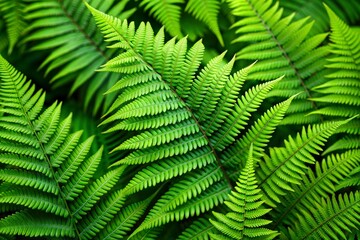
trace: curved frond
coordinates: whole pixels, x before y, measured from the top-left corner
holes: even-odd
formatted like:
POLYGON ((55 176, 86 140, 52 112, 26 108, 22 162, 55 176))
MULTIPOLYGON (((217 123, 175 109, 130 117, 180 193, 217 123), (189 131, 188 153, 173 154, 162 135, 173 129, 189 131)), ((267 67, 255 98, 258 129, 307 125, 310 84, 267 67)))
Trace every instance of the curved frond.
POLYGON ((222 46, 224 45, 224 43, 220 29, 218 23, 218 18, 220 7, 220 2, 217 0, 189 0, 186 6, 185 11, 189 12, 191 14, 197 19, 204 22, 215 35, 222 46))
POLYGON ((341 184, 348 176, 354 168, 360 164, 360 151, 356 150, 350 151, 340 155, 331 155, 320 162, 316 162, 314 171, 309 168, 307 174, 303 176, 302 184, 300 185, 294 186, 294 192, 289 193, 286 197, 282 198, 278 208, 271 212, 274 220, 273 228, 277 228, 280 224, 287 224, 291 225, 291 223, 296 222, 296 215, 301 213, 305 208, 310 211, 313 206, 314 202, 321 203, 321 198, 333 195, 336 191, 336 187, 339 183, 341 184))
POLYGON ((356 189, 359 189, 360 185, 360 168, 358 165, 357 167, 353 169, 347 178, 343 179, 340 183, 336 185, 336 189, 338 192, 341 188, 342 189, 350 187, 359 187, 356 189))
POLYGON ((33 237, 41 237, 45 236, 58 237, 75 237, 74 229, 70 221, 63 218, 55 217, 53 215, 49 215, 42 212, 32 211, 25 211, 20 211, 11 215, 1 219, 0 224, 0 229, 1 233, 9 235, 19 235, 33 237))
POLYGON ((290 229, 290 234, 291 238, 302 239, 314 238, 321 239, 347 239, 346 234, 354 229, 358 229, 360 222, 360 196, 359 192, 352 192, 348 194, 343 194, 336 197, 334 194, 332 198, 321 199, 321 203, 315 204, 311 211, 302 211, 302 215, 299 216, 299 222, 294 228, 290 229))
POLYGON ((274 201, 280 203, 280 196, 286 195, 288 191, 294 191, 291 185, 301 185, 302 177, 307 169, 307 164, 314 164, 316 160, 312 154, 319 154, 319 151, 329 137, 335 132, 338 127, 347 122, 348 121, 339 121, 341 122, 336 122, 311 126, 302 129, 302 132, 297 134, 295 138, 289 136, 289 139, 285 141, 285 147, 277 148, 270 148, 270 156, 266 155, 264 157, 264 161, 260 161, 260 170, 257 172, 261 183, 259 184, 266 194, 267 204, 274 205, 274 201))
POLYGON ((264 148, 268 142, 277 125, 280 123, 284 116, 286 111, 290 105, 291 102, 295 96, 271 108, 259 118, 243 136, 239 139, 229 148, 224 153, 222 157, 224 165, 229 173, 231 179, 236 181, 240 173, 240 168, 237 166, 244 166, 245 164, 244 159, 246 159, 250 145, 253 145, 253 156, 255 160, 255 163, 263 156, 264 148))
POLYGON ((181 7, 178 5, 184 3, 184 0, 165 0, 167 1, 159 0, 142 0, 140 5, 144 5, 145 10, 149 11, 151 15, 158 19, 165 27, 170 34, 171 35, 180 38, 184 35, 181 33, 180 21, 181 13, 181 7))
POLYGON ((126 235, 127 232, 134 226, 136 222, 142 215, 145 211, 149 204, 152 199, 151 196, 150 198, 144 201, 132 204, 121 210, 114 218, 106 228, 104 232, 100 235, 99 234, 99 239, 117 239, 126 235))
POLYGON ((214 58, 203 68, 198 68, 204 49, 200 41, 187 51, 187 39, 164 41, 164 33, 161 29, 156 35, 149 24, 141 23, 137 29, 133 23, 129 23, 105 14, 89 6, 99 26, 109 41, 115 42, 112 46, 124 51, 106 63, 101 71, 119 72, 125 75, 108 91, 123 89, 102 124, 109 127, 108 132, 115 132, 121 129, 133 130, 134 126, 137 131, 112 151, 129 151, 125 157, 111 166, 134 165, 145 166, 137 171, 122 191, 125 196, 156 186, 161 183, 170 184, 169 188, 159 196, 153 207, 130 237, 135 237, 144 230, 159 227, 171 221, 179 221, 207 212, 224 201, 230 189, 231 182, 223 168, 218 154, 227 149, 246 126, 252 112, 256 111, 267 94, 282 78, 253 87, 242 96, 238 97, 242 85, 252 66, 231 75, 235 58, 228 63, 224 61, 224 53, 214 58), (212 114, 217 116, 216 121, 212 121, 212 114), (154 119, 161 124, 153 125, 154 119), (131 85, 129 79, 136 79, 131 85), (174 181, 178 176, 180 181, 174 181), (127 123, 133 126, 126 127, 127 123))

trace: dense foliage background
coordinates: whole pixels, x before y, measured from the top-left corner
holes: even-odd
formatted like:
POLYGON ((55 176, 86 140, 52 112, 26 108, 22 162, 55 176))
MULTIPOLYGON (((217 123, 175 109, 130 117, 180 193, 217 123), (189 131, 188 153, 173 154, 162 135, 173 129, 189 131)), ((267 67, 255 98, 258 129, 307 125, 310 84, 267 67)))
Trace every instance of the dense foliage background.
POLYGON ((1 56, 0 95, 0 230, 0 239, 11 239, 17 236, 89 239, 117 239, 131 237, 135 239, 224 239, 256 238, 261 239, 359 239, 360 193, 360 2, 356 0, 278 0, 134 0, 0 0, 0 52, 1 56), (19 160, 32 161, 29 147, 38 147, 20 126, 27 117, 9 108, 19 109, 40 88, 47 92, 43 107, 34 104, 41 101, 39 95, 29 109, 52 109, 42 117, 31 119, 42 129, 49 124, 53 130, 48 136, 40 130, 38 135, 44 134, 44 145, 49 144, 65 125, 71 129, 62 138, 80 130, 79 139, 73 142, 74 152, 86 149, 84 156, 63 155, 64 161, 52 162, 52 156, 62 156, 54 150, 44 153, 56 177, 69 166, 71 174, 61 179, 54 177, 58 189, 50 193, 60 197, 55 201, 48 191, 42 197, 30 182, 40 179, 20 180, 37 171, 19 160), (93 161, 95 167, 78 191, 65 190, 78 179, 74 172, 93 161), (202 133, 206 143, 195 143, 184 150, 182 141, 189 141, 195 138, 202 133), (31 79, 36 91, 28 89, 17 74, 17 70, 31 79), (160 111, 160 103, 173 100, 175 105, 160 111), (174 146, 174 153, 160 153, 169 146, 174 146), (20 86, 10 90, 12 78, 20 86), (105 13, 128 22, 120 22, 101 13, 105 13), (54 119, 57 115, 55 123, 46 123, 45 118, 54 119), (145 82, 163 80, 155 86, 145 82), (52 226, 44 227, 47 219, 51 219, 52 226), (162 114, 173 110, 178 116, 162 114), (186 110, 190 117, 181 114, 179 109, 186 110), (152 92, 161 93, 161 102, 152 92), (205 154, 208 149, 213 154, 212 159, 205 154), (62 111, 52 108, 55 101, 62 111), (96 184, 104 184, 104 189, 95 188, 96 184), (90 196, 92 191, 98 191, 95 197, 90 196), (73 121, 66 120, 71 112, 73 121), (50 211, 49 203, 56 205, 50 211), (122 111, 135 112, 122 115, 122 111), (164 37, 166 45, 160 45, 164 37))

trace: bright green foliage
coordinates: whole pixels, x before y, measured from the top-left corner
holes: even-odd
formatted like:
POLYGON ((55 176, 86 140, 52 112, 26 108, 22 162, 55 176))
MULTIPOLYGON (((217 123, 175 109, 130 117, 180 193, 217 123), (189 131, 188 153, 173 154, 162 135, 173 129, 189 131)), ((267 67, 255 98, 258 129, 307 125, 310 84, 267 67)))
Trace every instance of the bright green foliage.
MULTIPOLYGON (((328 64, 325 66, 332 72, 326 76, 329 80, 325 83, 315 87, 314 91, 321 93, 321 95, 313 100, 320 103, 324 103, 325 105, 311 114, 322 114, 322 115, 340 118, 344 118, 354 116, 360 114, 360 44, 359 33, 345 24, 329 7, 325 6, 328 12, 330 19, 331 30, 330 39, 332 43, 330 44, 332 53, 328 59, 327 58, 328 64)), ((358 139, 360 132, 360 122, 359 117, 343 127, 343 131, 356 136, 350 136, 350 142, 346 138, 338 141, 347 142, 340 147, 339 143, 333 147, 337 149, 358 147, 351 144, 359 142, 354 139, 358 139)))
POLYGON ((360 225, 360 195, 358 191, 357 192, 348 194, 343 194, 336 197, 335 195, 331 198, 322 199, 320 203, 315 204, 314 208, 312 208, 310 212, 301 211, 304 213, 298 218, 300 219, 299 223, 293 228, 289 230, 290 235, 290 239, 348 239, 345 232, 349 232, 354 229, 358 229, 360 225))
MULTIPOLYGON (((65 0, 63 1, 51 0, 38 1, 34 0, 28 0, 26 10, 26 17, 31 23, 26 30, 25 42, 34 42, 36 43, 31 50, 36 51, 53 49, 39 68, 41 69, 46 67, 45 75, 50 75, 55 87, 62 86, 70 81, 73 84, 68 94, 73 94, 75 90, 87 83, 84 103, 86 107, 90 104, 94 105, 93 111, 97 112, 100 107, 105 103, 105 110, 112 100, 113 96, 109 95, 106 100, 101 96, 110 85, 112 85, 117 78, 117 74, 95 72, 100 66, 113 56, 114 50, 107 49, 100 32, 96 31, 96 27, 90 13, 84 5, 82 0, 65 0), (93 99, 93 95, 98 96, 93 99)), ((113 0, 106 1, 96 0, 91 0, 90 3, 102 10, 123 18, 131 16, 132 10, 123 11, 128 1, 122 1, 118 3, 113 0)))
POLYGON ((200 20, 207 24, 207 25, 211 31, 215 34, 219 41, 221 45, 225 45, 224 44, 218 23, 218 15, 220 7, 220 1, 218 0, 189 0, 185 9, 185 11, 186 11, 195 16, 195 18, 200 20))
POLYGON ((164 1, 162 0, 142 0, 140 6, 144 6, 145 10, 150 12, 149 13, 162 23, 166 30, 171 36, 181 38, 183 37, 184 33, 188 33, 189 30, 183 28, 181 22, 182 15, 185 13, 189 13, 196 19, 206 24, 207 27, 214 33, 221 45, 224 45, 223 39, 218 22, 218 16, 220 9, 220 1, 218 0, 169 0, 164 1))
POLYGON ((319 34, 314 36, 308 35, 314 23, 307 18, 294 21, 294 14, 283 17, 283 9, 279 7, 279 2, 270 0, 228 0, 229 4, 232 10, 232 14, 241 17, 233 26, 239 36, 232 42, 251 42, 239 51, 237 55, 239 59, 259 60, 249 76, 249 79, 267 81, 285 74, 284 80, 276 86, 269 96, 288 97, 302 91, 289 109, 290 116, 285 118, 282 124, 300 124, 318 122, 319 118, 315 116, 304 117, 304 113, 317 109, 316 103, 306 100, 306 98, 314 97, 310 89, 314 84, 318 85, 322 78, 321 69, 325 63, 324 57, 328 54, 329 50, 327 46, 320 47, 328 34, 319 34))
POLYGON ((216 231, 215 227, 208 220, 208 219, 203 218, 199 218, 199 219, 193 222, 191 226, 186 229, 178 238, 180 240, 185 240, 204 239, 210 239, 210 238, 209 234, 216 231))
POLYGON ((181 32, 180 21, 181 11, 181 7, 178 5, 184 3, 184 0, 169 0, 165 1, 159 0, 143 0, 140 5, 141 6, 145 6, 145 10, 149 10, 150 14, 155 16, 165 27, 170 34, 170 35, 179 37, 180 38, 183 36, 181 32))
POLYGON ((342 182, 351 172, 353 168, 360 165, 360 150, 349 151, 340 155, 339 154, 331 155, 327 158, 315 164, 315 172, 309 168, 307 173, 303 177, 301 185, 293 185, 294 192, 292 192, 285 197, 281 199, 281 203, 278 208, 271 212, 274 220, 273 228, 277 228, 278 225, 285 224, 290 225, 297 222, 297 214, 301 214, 302 211, 306 210, 310 213, 312 208, 314 207, 314 203, 321 203, 321 199, 324 197, 335 194, 337 183, 342 182))
POLYGON ((247 159, 248 150, 252 144, 253 146, 253 156, 255 160, 259 160, 263 156, 264 146, 266 146, 269 140, 277 125, 280 123, 293 99, 295 95, 287 100, 275 106, 270 109, 262 116, 255 123, 251 128, 224 153, 222 157, 224 164, 232 180, 236 180, 240 173, 240 169, 237 165, 244 166, 244 159, 247 159))
POLYGON ((7 164, 0 171, 0 177, 1 183, 6 189, 0 193, 0 204, 16 205, 16 211, 9 216, 4 215, 0 222, 0 234, 31 236, 58 236, 71 237, 87 235, 82 223, 84 215, 89 214, 89 210, 113 187, 123 171, 122 167, 109 172, 102 177, 96 180, 92 178, 101 160, 102 148, 90 157, 88 153, 94 137, 89 138, 83 142, 78 142, 82 132, 70 133, 71 115, 60 121, 61 109, 61 104, 55 103, 43 110, 45 95, 42 91, 35 92, 35 86, 9 64, 5 59, 0 56, 0 155, 0 163, 7 164))
POLYGON ((327 4, 340 17, 348 22, 353 23, 360 19, 360 2, 356 0, 339 1, 335 0, 316 0, 308 1, 305 5, 303 0, 294 0, 290 1, 284 0, 279 0, 280 4, 284 9, 285 14, 291 14, 296 12, 295 18, 299 19, 305 17, 310 16, 314 19, 316 23, 313 27, 311 31, 315 33, 320 33, 328 31, 330 27, 330 23, 324 7, 323 8, 323 3, 327 4))
POLYGON ((269 224, 271 221, 260 218, 270 211, 271 209, 261 208, 264 201, 260 200, 262 197, 261 191, 258 187, 254 169, 253 148, 251 144, 246 165, 241 173, 236 186, 229 196, 229 200, 225 201, 225 205, 231 210, 226 214, 215 212, 213 213, 217 221, 210 219, 210 222, 223 234, 210 234, 211 238, 212 239, 273 239, 278 234, 274 231, 264 228, 264 226, 269 224))
POLYGON ((260 162, 260 168, 257 173, 260 180, 260 185, 266 194, 267 200, 267 204, 275 205, 274 201, 276 202, 280 202, 279 196, 287 194, 287 191, 294 191, 291 186, 293 184, 297 185, 301 184, 302 177, 305 173, 308 164, 314 164, 316 161, 312 154, 318 154, 327 138, 329 138, 335 131, 338 127, 346 122, 344 121, 311 126, 307 130, 303 128, 301 133, 298 133, 295 138, 290 136, 288 140, 285 141, 285 147, 277 148, 270 148, 270 155, 264 155, 264 162, 260 162))
POLYGON ((359 3, 355 0, 324 0, 328 8, 319 0, 308 1, 302 0, 135 0, 41 0, 0 1, 0 51, 3 56, 36 81, 32 83, 0 57, 0 239, 182 239, 355 239, 359 238, 360 141, 359 136, 359 27, 359 3), (34 90, 39 86, 55 89, 45 93, 34 90), (25 29, 17 22, 25 18, 29 26, 25 29), (13 51, 8 55, 10 37, 13 51))

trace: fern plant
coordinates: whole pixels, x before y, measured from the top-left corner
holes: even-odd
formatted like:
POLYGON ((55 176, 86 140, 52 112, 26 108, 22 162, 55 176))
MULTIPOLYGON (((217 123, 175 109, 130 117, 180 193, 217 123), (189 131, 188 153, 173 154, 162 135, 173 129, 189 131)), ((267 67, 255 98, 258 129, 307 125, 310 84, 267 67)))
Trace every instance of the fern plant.
MULTIPOLYGON (((101 34, 97 31, 90 13, 86 8, 81 0, 72 1, 66 0, 62 1, 52 0, 45 1, 27 1, 27 5, 25 9, 26 17, 31 23, 24 32, 27 36, 23 41, 33 44, 32 51, 38 51, 51 50, 46 58, 41 65, 40 70, 46 67, 45 76, 50 75, 50 80, 55 88, 71 82, 72 86, 68 94, 72 94, 82 86, 86 85, 85 91, 83 90, 84 105, 87 109, 90 103, 94 106, 92 110, 96 114, 101 108, 104 112, 113 99, 111 95, 104 99, 101 95, 118 78, 117 74, 112 74, 96 72, 96 69, 113 56, 114 51, 106 48, 101 34)), ((133 12, 133 8, 125 11, 124 9, 128 1, 105 1, 94 0, 89 2, 106 12, 107 11, 121 18, 128 18, 133 12)))
POLYGON ((69 134, 71 115, 60 121, 62 105, 56 102, 44 110, 45 93, 41 91, 35 91, 35 86, 9 64, 2 56, 0 62, 0 100, 0 109, 1 113, 0 122, 0 162, 6 166, 0 170, 1 188, 0 200, 4 217, 0 221, 0 233, 7 235, 20 235, 32 237, 48 236, 57 237, 79 237, 88 234, 87 221, 84 217, 99 200, 104 195, 114 186, 122 172, 123 168, 110 171, 100 178, 91 179, 101 161, 102 147, 92 156, 87 155, 93 141, 93 136, 83 142, 79 142, 81 131, 69 134))
POLYGON ((182 38, 184 34, 183 35, 183 31, 187 29, 182 29, 181 24, 181 16, 183 8, 184 12, 188 13, 198 20, 206 24, 207 27, 214 33, 221 45, 224 45, 223 37, 220 31, 219 22, 218 18, 220 10, 220 0, 191 0, 187 1, 181 0, 162 1, 156 0, 142 0, 139 6, 144 6, 144 9, 147 11, 162 23, 171 36, 182 38))
MULTIPOLYGON (((325 5, 327 11, 329 15, 332 33, 330 34, 331 46, 331 51, 332 55, 327 59, 328 63, 326 66, 331 72, 325 77, 330 80, 314 88, 313 90, 322 94, 318 97, 312 99, 317 102, 322 106, 311 114, 321 114, 325 116, 331 116, 332 119, 337 118, 344 118, 354 116, 360 114, 360 69, 359 65, 360 61, 360 41, 357 31, 347 26, 329 7, 325 5)), ((327 150, 327 153, 337 150, 349 148, 359 148, 360 140, 359 136, 360 122, 358 118, 343 127, 343 131, 349 134, 347 137, 339 140, 327 150)))
MULTIPOLYGON (((170 221, 177 221, 203 213, 222 203, 232 187, 232 183, 223 167, 220 154, 229 147, 247 123, 250 113, 256 109, 277 80, 254 87, 245 93, 241 98, 237 97, 245 77, 250 69, 247 68, 230 76, 234 59, 228 63, 223 62, 224 53, 213 59, 204 68, 199 70, 199 66, 204 48, 200 41, 187 51, 185 37, 177 42, 173 39, 164 44, 164 34, 161 29, 155 36, 150 24, 141 24, 135 32, 134 23, 123 22, 90 7, 98 24, 109 40, 115 41, 112 47, 120 47, 125 51, 107 63, 102 70, 119 72, 126 75, 111 88, 108 92, 121 90, 122 94, 118 96, 102 124, 110 124, 108 132, 123 130, 127 131, 136 130, 133 135, 113 150, 129 150, 128 155, 112 166, 127 165, 145 166, 138 170, 123 190, 125 195, 130 195, 165 182, 168 190, 162 192, 158 199, 144 220, 131 236, 135 237, 142 231, 160 226, 170 221)), ((274 120, 267 116, 266 123, 274 120)))
MULTIPOLYGON (((108 62, 102 71, 115 71, 127 75, 116 83, 108 92, 121 90, 122 92, 114 103, 102 124, 110 124, 108 132, 123 130, 127 131, 136 130, 130 137, 117 147, 113 151, 126 150, 129 154, 112 166, 134 165, 142 166, 124 188, 124 194, 130 195, 167 182, 167 190, 160 192, 154 205, 144 219, 132 233, 129 238, 143 238, 165 224, 204 214, 216 206, 221 207, 233 184, 222 162, 223 153, 232 149, 234 143, 248 119, 248 113, 259 105, 258 100, 265 97, 274 81, 257 86, 249 90, 236 102, 236 94, 229 89, 239 89, 235 76, 229 76, 233 62, 222 63, 223 55, 214 58, 202 70, 197 70, 200 61, 196 53, 201 52, 202 46, 199 42, 186 52, 186 39, 181 39, 177 42, 173 39, 165 44, 162 30, 155 35, 149 24, 141 24, 136 31, 134 24, 114 18, 90 7, 98 24, 108 39, 114 41, 113 47, 122 48, 124 52, 108 62), (214 75, 218 81, 212 80, 214 75)), ((324 143, 347 120, 312 126, 303 130, 294 140, 291 136, 285 143, 285 147, 270 149, 270 157, 264 155, 264 160, 260 162, 260 170, 258 174, 260 186, 266 194, 263 199, 268 205, 275 207, 280 198, 292 190, 291 185, 300 185, 308 165, 317 162, 313 156, 324 143)), ((271 132, 273 119, 268 116, 284 115, 271 109, 263 118, 269 125, 262 130, 271 132)), ((251 145, 253 136, 260 135, 261 121, 249 129, 255 134, 246 141, 251 145)), ((275 109, 280 110, 280 106, 289 106, 291 99, 275 109)), ((195 223, 206 227, 203 220, 195 223)), ((201 237, 210 236, 213 229, 201 237)), ((256 155, 263 156, 261 149, 256 155)), ((248 72, 248 68, 239 73, 248 72)))
POLYGON ((360 17, 359 10, 360 12, 360 4, 357 0, 342 1, 326 0, 324 1, 316 0, 309 2, 306 5, 302 0, 288 1, 284 0, 280 0, 280 5, 284 8, 285 14, 292 14, 293 12, 297 12, 296 18, 301 18, 311 16, 316 22, 311 31, 317 33, 321 33, 329 30, 330 26, 330 22, 322 3, 325 3, 343 19, 347 22, 351 24, 355 23, 360 17))
MULTIPOLYGON (((358 15, 354 10, 359 5, 354 1, 325 0, 329 7, 314 1, 290 13, 301 1, 242 0, 234 1, 205 0, 137 1, 120 0, 116 1, 16 0, 25 4, 25 10, 21 16, 7 0, 1 6, 0 31, 6 32, 5 20, 15 26, 12 16, 24 18, 29 24, 26 30, 15 29, 0 35, 1 40, 14 34, 22 51, 15 49, 6 58, 31 76, 41 76, 34 85, 0 56, 0 239, 252 239, 355 239, 359 237, 359 127, 358 60, 359 44, 358 29, 352 26, 358 15), (52 78, 58 92, 46 95, 41 91, 35 91, 37 85, 52 78), (33 70, 38 61, 48 75, 44 78, 33 70), (329 21, 325 15, 316 16, 320 21, 311 21, 312 13, 328 11, 329 21), (102 118, 81 109, 86 106, 94 113, 104 111, 102 118), (324 32, 328 23, 331 28, 330 33, 324 32), (217 38, 207 33, 209 28, 217 38)), ((7 40, 0 43, 0 50, 4 56, 9 53, 7 40)))
POLYGON ((275 77, 285 74, 285 78, 269 96, 284 97, 288 97, 302 90, 302 92, 293 103, 289 110, 290 116, 286 117, 282 124, 301 124, 318 122, 321 120, 318 115, 314 115, 303 117, 309 112, 317 109, 317 103, 308 99, 314 97, 310 87, 316 86, 323 82, 323 78, 322 67, 325 63, 325 58, 329 52, 328 46, 319 46, 325 41, 327 34, 323 33, 312 36, 309 33, 315 22, 309 21, 308 17, 298 20, 293 20, 295 13, 288 16, 283 16, 283 9, 279 7, 278 1, 258 0, 249 0, 233 1, 229 0, 229 4, 232 10, 232 14, 241 17, 233 25, 239 35, 233 42, 251 42, 238 52, 237 58, 242 59, 255 60, 260 60, 248 79, 267 81, 275 77), (297 50, 302 48, 302 52, 297 50))

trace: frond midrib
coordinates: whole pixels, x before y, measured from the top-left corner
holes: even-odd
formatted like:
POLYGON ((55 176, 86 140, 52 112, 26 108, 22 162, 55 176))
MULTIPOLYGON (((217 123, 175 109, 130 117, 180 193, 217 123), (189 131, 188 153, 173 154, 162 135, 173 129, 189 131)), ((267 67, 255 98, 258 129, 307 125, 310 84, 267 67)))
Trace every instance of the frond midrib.
POLYGON ((52 176, 51 176, 56 185, 59 190, 59 196, 62 200, 63 204, 68 212, 71 220, 71 224, 73 228, 79 240, 80 238, 80 234, 77 228, 69 207, 66 200, 63 195, 62 193, 62 189, 60 186, 58 181, 56 181, 55 176, 55 172, 53 168, 49 157, 43 144, 40 140, 38 135, 32 122, 26 110, 23 105, 21 100, 21 96, 19 96, 19 91, 15 83, 16 82, 14 78, 9 74, 10 78, 12 79, 11 82, 15 90, 17 99, 23 113, 23 115, 26 119, 27 122, 30 127, 32 132, 36 139, 40 147, 41 152, 49 167, 52 176))
MULTIPOLYGON (((266 182, 275 172, 283 166, 295 155, 305 146, 309 143, 313 141, 312 140, 320 135, 321 135, 322 131, 320 131, 316 134, 311 136, 307 141, 303 142, 300 147, 299 147, 288 157, 284 161, 271 171, 271 173, 259 183, 259 186, 263 186, 261 185, 266 182)), ((301 138, 301 135, 300 136, 301 138)))
POLYGON ((114 26, 113 28, 122 39, 134 53, 138 59, 142 61, 142 63, 146 65, 150 70, 154 72, 161 81, 168 86, 170 90, 183 105, 188 112, 189 112, 191 117, 195 122, 206 141, 211 150, 211 151, 215 157, 217 164, 220 168, 226 181, 231 189, 233 188, 231 181, 223 165, 222 164, 220 159, 214 147, 211 143, 206 133, 200 124, 195 115, 182 98, 178 95, 176 91, 171 85, 166 83, 161 74, 153 68, 153 66, 146 61, 141 54, 136 51, 128 40, 122 36, 122 33, 118 31, 114 26))
POLYGON ((331 168, 327 170, 326 174, 324 174, 320 177, 317 177, 315 181, 312 181, 310 185, 308 187, 295 201, 289 206, 288 207, 285 212, 283 212, 281 216, 277 218, 275 224, 274 222, 273 228, 275 229, 286 215, 295 207, 297 203, 301 201, 305 195, 309 192, 320 182, 334 171, 338 166, 343 164, 343 161, 338 161, 338 163, 337 164, 332 166, 331 168))
MULTIPOLYGON (((251 139, 253 139, 257 140, 260 135, 262 134, 263 130, 267 129, 268 126, 273 119, 275 119, 276 115, 277 114, 272 114, 271 117, 266 120, 266 122, 262 128, 259 129, 261 130, 257 130, 255 136, 251 139)), ((233 172, 233 174, 237 173, 238 176, 240 174, 238 173, 242 170, 240 169, 237 170, 233 172)), ((277 113, 282 110, 280 109, 282 108, 278 108, 276 112, 277 113)), ((231 162, 234 157, 230 158, 229 157, 229 162, 231 162)), ((250 144, 253 144, 253 142, 250 142, 250 144)), ((249 130, 250 131, 252 128, 249 129, 249 130)), ((260 187, 260 184, 259 185, 260 187)))
MULTIPOLYGON (((308 97, 308 98, 312 98, 312 96, 310 92, 305 83, 300 75, 300 74, 294 63, 274 34, 271 30, 269 26, 267 25, 265 21, 262 17, 258 12, 252 3, 248 0, 246 0, 256 15, 260 20, 262 24, 275 42, 282 53, 283 57, 288 61, 289 65, 293 70, 299 82, 304 89, 305 92, 308 97)), ((318 109, 316 102, 310 100, 313 108, 316 110, 318 109)))
POLYGON ((105 60, 108 61, 109 59, 109 58, 106 54, 100 47, 100 45, 93 40, 87 33, 73 18, 67 11, 64 7, 63 4, 63 0, 59 0, 59 4, 61 8, 61 9, 64 13, 64 14, 78 30, 87 40, 105 60))

